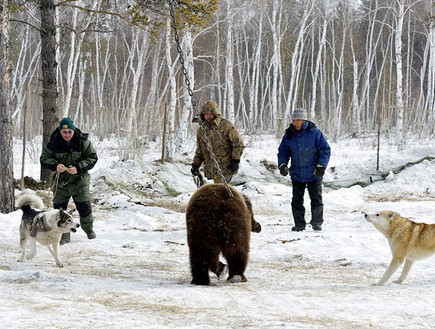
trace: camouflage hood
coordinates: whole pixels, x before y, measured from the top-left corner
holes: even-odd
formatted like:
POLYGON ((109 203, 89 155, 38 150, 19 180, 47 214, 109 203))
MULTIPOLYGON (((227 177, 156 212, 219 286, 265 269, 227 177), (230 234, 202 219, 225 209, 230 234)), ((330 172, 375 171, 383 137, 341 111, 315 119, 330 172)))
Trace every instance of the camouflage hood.
POLYGON ((212 113, 215 117, 216 117, 215 122, 217 118, 217 123, 220 122, 222 116, 217 104, 215 101, 206 101, 203 105, 200 112, 200 115, 202 122, 206 121, 204 117, 204 114, 208 112, 212 113))

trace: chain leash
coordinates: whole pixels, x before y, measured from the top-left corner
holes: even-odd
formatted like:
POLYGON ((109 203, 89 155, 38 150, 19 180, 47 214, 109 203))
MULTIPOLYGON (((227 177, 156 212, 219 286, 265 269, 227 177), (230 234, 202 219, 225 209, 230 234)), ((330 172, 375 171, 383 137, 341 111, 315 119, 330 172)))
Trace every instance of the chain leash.
POLYGON ((199 117, 199 113, 196 107, 196 102, 193 97, 193 91, 191 87, 190 79, 188 73, 185 63, 184 55, 181 46, 181 44, 176 23, 175 11, 175 7, 178 5, 176 0, 168 0, 171 19, 171 23, 174 34, 174 38, 176 42, 177 47, 177 51, 179 54, 179 61, 182 67, 182 71, 184 76, 184 80, 191 100, 192 109, 194 110, 196 117, 199 117))
MULTIPOLYGON (((169 4, 169 9, 171 18, 171 22, 172 28, 174 32, 174 38, 176 42, 177 47, 177 51, 179 54, 179 61, 181 65, 187 90, 189 95, 191 99, 192 108, 195 112, 195 116, 198 118, 198 122, 203 133, 204 140, 208 151, 215 167, 230 196, 232 197, 234 196, 228 184, 226 179, 223 174, 217 161, 210 142, 210 139, 205 128, 204 127, 204 123, 201 119, 199 112, 196 107, 196 103, 193 97, 193 90, 192 90, 188 72, 185 66, 185 61, 183 52, 181 46, 180 40, 176 23, 175 9, 178 5, 176 0, 168 0, 169 4)), ((198 187, 206 184, 201 175, 196 181, 194 177, 195 182, 198 187)))
POLYGON ((59 180, 60 173, 56 171, 54 186, 53 199, 53 201, 57 193, 58 188, 59 180))

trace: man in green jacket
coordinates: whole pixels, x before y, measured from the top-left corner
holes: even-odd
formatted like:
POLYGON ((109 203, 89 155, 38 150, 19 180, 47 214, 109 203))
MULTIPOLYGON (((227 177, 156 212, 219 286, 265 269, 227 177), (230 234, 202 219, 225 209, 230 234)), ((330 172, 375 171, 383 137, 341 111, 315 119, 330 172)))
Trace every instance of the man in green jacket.
MULTIPOLYGON (((72 197, 80 217, 80 223, 83 230, 87 235, 88 239, 95 239, 96 235, 93 229, 93 220, 89 189, 90 181, 90 176, 88 171, 94 167, 98 159, 96 151, 88 137, 88 133, 82 133, 74 124, 71 118, 65 117, 60 122, 59 126, 52 134, 48 143, 43 149, 40 159, 41 166, 55 172, 53 191, 54 195, 53 200, 53 208, 58 209, 62 208, 66 210, 69 202, 72 197)), ((70 234, 66 233, 62 235, 60 244, 70 243, 70 234)))
POLYGON ((193 160, 191 172, 194 176, 198 176, 200 167, 204 162, 204 174, 206 178, 214 180, 214 183, 224 183, 223 179, 228 183, 237 172, 239 168, 240 159, 245 146, 238 130, 229 120, 223 118, 215 101, 206 101, 203 105, 200 114, 202 123, 197 133, 197 146, 193 160))

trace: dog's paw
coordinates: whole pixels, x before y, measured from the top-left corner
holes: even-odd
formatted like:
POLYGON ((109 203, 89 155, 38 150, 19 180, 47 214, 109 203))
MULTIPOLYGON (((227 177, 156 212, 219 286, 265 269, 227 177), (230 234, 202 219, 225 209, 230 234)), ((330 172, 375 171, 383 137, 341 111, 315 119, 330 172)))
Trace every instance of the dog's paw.
POLYGON ((235 275, 233 276, 228 278, 227 281, 233 283, 247 282, 247 278, 243 275, 235 275))
POLYGON ((374 286, 383 286, 384 284, 385 283, 378 282, 371 285, 374 286))
POLYGON ((63 268, 65 266, 60 262, 56 262, 56 264, 59 268, 63 268))
POLYGON ((222 276, 225 276, 228 272, 228 266, 225 264, 221 262, 219 262, 219 267, 217 272, 216 273, 216 274, 219 280, 222 276))

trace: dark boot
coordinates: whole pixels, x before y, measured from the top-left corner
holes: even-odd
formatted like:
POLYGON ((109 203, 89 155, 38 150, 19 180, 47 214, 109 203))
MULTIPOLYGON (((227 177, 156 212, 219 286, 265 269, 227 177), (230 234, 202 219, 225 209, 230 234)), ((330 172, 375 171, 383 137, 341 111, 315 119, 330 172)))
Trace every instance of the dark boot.
POLYGON ((94 239, 96 238, 96 234, 93 229, 91 229, 84 232, 87 234, 88 239, 94 239))
POLYGON ((87 235, 88 239, 95 239, 96 237, 96 235, 93 229, 93 218, 92 213, 91 213, 86 216, 80 216, 80 223, 83 230, 87 235))
POLYGON ((60 245, 65 245, 63 244, 69 243, 71 242, 70 235, 70 233, 66 233, 62 234, 60 242, 60 245))
POLYGON ((322 181, 316 181, 308 183, 308 191, 310 196, 311 202, 311 214, 312 218, 310 222, 311 225, 314 231, 321 231, 323 222, 323 210, 322 187, 322 181))

